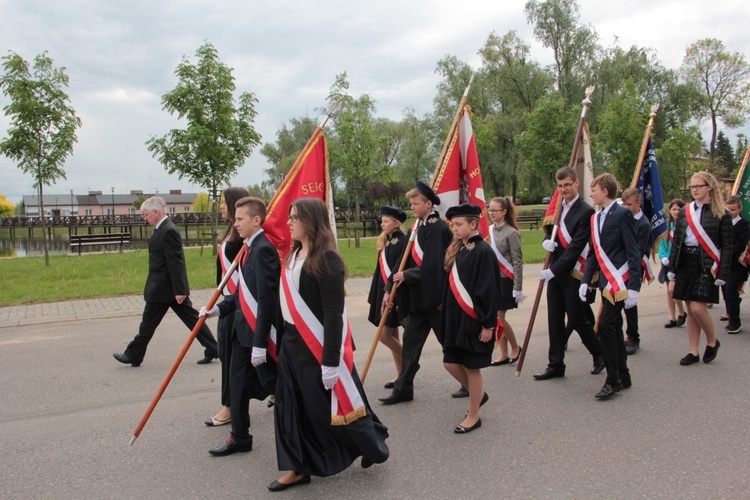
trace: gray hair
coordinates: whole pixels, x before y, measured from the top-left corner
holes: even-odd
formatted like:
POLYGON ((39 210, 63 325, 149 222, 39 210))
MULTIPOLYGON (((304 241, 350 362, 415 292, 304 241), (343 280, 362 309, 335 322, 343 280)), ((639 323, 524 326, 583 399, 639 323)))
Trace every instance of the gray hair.
POLYGON ((140 209, 142 211, 146 210, 149 211, 157 211, 161 213, 166 213, 166 204, 163 198, 158 196, 154 196, 147 199, 141 204, 140 209))

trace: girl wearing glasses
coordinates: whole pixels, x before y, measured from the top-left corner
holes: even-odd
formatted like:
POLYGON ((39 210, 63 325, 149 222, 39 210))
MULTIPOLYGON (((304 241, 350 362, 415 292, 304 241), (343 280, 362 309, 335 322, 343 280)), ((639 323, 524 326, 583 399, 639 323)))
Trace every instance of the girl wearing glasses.
POLYGON ((692 176, 690 188, 694 201, 685 206, 678 214, 668 266, 669 289, 675 300, 685 300, 690 351, 679 363, 684 366, 699 362, 699 343, 702 330, 706 337, 706 346, 702 361, 707 364, 715 359, 720 343, 715 335, 713 321, 706 304, 716 304, 719 300, 719 287, 726 284, 732 257, 732 220, 723 200, 714 176, 707 172, 698 172, 692 176))
POLYGON ((522 287, 523 275, 523 262, 520 236, 516 220, 515 208, 509 197, 495 197, 490 202, 488 208, 489 217, 492 222, 491 233, 487 239, 494 248, 501 268, 499 309, 498 318, 503 324, 503 333, 497 342, 500 352, 499 358, 491 362, 491 366, 511 365, 518 361, 521 351, 512 328, 506 319, 506 312, 510 309, 515 309, 523 300, 522 287), (508 343, 511 348, 510 356, 508 350, 508 343))
MULTIPOLYGON (((667 276, 669 260, 669 256, 672 248, 676 222, 681 208, 685 207, 685 203, 682 199, 676 198, 671 201, 667 212, 668 232, 668 236, 660 241, 659 248, 659 257, 663 265, 658 277, 660 283, 668 283, 667 276)), ((673 299, 668 285, 667 288, 667 302, 670 315, 670 320, 663 326, 666 328, 672 328, 682 326, 685 324, 687 317, 682 301, 673 299), (679 315, 675 314, 679 309, 679 315)))

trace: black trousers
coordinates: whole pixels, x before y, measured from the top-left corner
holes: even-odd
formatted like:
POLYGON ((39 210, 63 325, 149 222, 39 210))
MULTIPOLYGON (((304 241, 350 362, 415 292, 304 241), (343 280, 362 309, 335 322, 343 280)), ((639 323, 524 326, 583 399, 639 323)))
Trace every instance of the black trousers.
POLYGON ((578 293, 580 282, 570 277, 563 277, 562 279, 554 278, 547 283, 548 322, 549 336, 548 367, 564 372, 565 368, 564 359, 565 347, 568 337, 565 320, 567 313, 568 325, 578 333, 584 345, 593 356, 598 356, 602 354, 602 349, 590 319, 590 306, 580 300, 578 293), (589 315, 585 310, 589 309, 589 315))
POLYGON ((232 339, 234 323, 234 313, 218 318, 217 335, 217 342, 218 356, 221 362, 221 404, 226 407, 230 407, 230 365, 232 357, 232 339))
POLYGON ((405 395, 413 395, 413 384, 416 374, 420 367, 419 362, 423 347, 429 335, 430 330, 434 331, 442 346, 441 312, 435 309, 429 311, 411 312, 406 318, 403 336, 402 371, 394 385, 394 393, 405 395))
POLYGON ((613 304, 602 297, 603 306, 601 315, 599 319, 599 326, 598 331, 603 349, 607 373, 606 383, 611 384, 616 384, 620 382, 630 382, 630 376, 627 364, 627 355, 624 343, 624 338, 622 328, 622 312, 624 308, 624 301, 620 301, 613 304))
MULTIPOLYGON (((626 334, 627 338, 635 342, 640 342, 639 327, 638 308, 639 307, 635 306, 629 309, 624 309, 624 313, 627 324, 626 330, 626 334)), ((621 324, 620 328, 622 328, 622 318, 621 320, 621 324)))
MULTIPOLYGON (((190 299, 186 298, 180 305, 175 301, 167 303, 146 303, 143 313, 138 333, 126 348, 125 353, 132 361, 138 362, 143 360, 149 343, 162 319, 170 308, 176 313, 179 318, 191 331, 198 321, 198 313, 192 306, 190 299)), ((205 347, 204 355, 217 357, 217 344, 208 326, 204 323, 197 336, 198 341, 205 347)))
POLYGON ((733 266, 730 270, 727 282, 722 288, 723 297, 726 303, 726 309, 728 317, 733 324, 740 324, 740 304, 742 300, 739 294, 739 288, 747 278, 747 270, 744 266, 738 268, 733 266))

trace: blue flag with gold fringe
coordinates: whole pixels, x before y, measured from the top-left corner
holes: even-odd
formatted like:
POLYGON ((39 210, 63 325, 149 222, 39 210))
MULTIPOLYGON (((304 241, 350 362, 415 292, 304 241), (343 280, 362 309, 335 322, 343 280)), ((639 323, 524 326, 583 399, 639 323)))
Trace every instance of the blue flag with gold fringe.
POLYGON ((656 253, 661 239, 667 235, 668 227, 659 173, 652 140, 649 136, 647 150, 643 162, 640 175, 636 186, 642 194, 642 211, 649 221, 651 226, 652 245, 652 255, 656 253))

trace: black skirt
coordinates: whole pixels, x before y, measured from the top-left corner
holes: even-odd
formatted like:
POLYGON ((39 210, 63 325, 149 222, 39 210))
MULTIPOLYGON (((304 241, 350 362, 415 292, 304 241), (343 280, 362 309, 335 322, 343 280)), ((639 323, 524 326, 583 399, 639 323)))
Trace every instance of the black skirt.
POLYGON ((331 391, 324 388, 321 378, 321 366, 315 362, 306 362, 299 357, 299 349, 307 349, 294 325, 286 324, 281 343, 274 415, 276 434, 277 459, 279 470, 319 476, 329 476, 340 472, 349 467, 360 455, 375 463, 381 463, 387 460, 390 451, 384 440, 388 437, 387 427, 381 423, 370 407, 355 368, 352 373, 355 384, 365 404, 366 415, 347 425, 337 426, 331 425, 331 391))
POLYGON ((673 298, 677 300, 682 300, 718 304, 719 302, 719 287, 714 284, 715 280, 711 273, 705 270, 702 254, 700 247, 682 246, 680 251, 679 260, 679 266, 676 270, 675 277, 675 285, 673 294, 673 298))
POLYGON ((515 300, 513 296, 514 284, 514 280, 505 277, 501 277, 500 281, 500 285, 501 295, 499 299, 499 310, 506 311, 512 309, 518 308, 518 305, 515 300))

